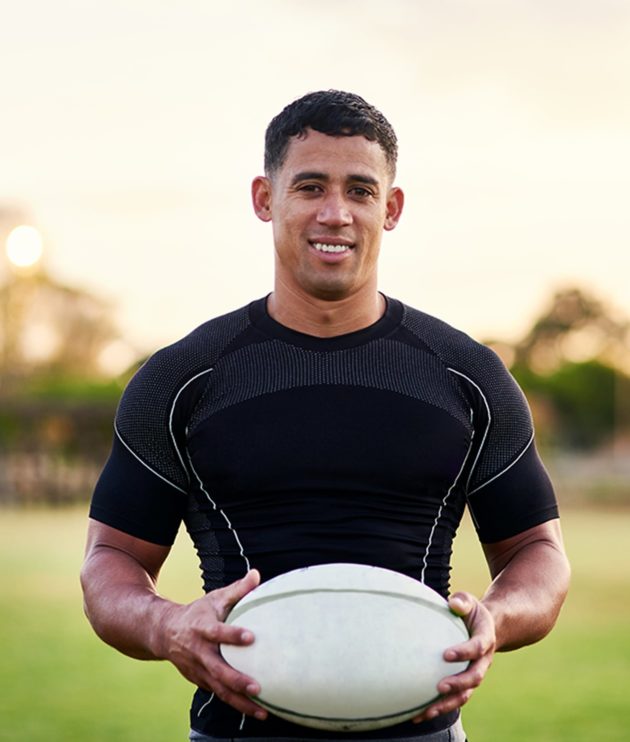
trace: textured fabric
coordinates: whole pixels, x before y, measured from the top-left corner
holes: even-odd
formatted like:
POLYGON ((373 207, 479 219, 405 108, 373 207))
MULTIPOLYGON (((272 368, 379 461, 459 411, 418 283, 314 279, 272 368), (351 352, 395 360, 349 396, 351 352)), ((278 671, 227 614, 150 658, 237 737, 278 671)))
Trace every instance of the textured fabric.
MULTIPOLYGON (((265 580, 295 568, 331 562, 354 562, 384 567, 409 575, 448 596, 452 542, 467 504, 482 542, 504 539, 558 515, 552 487, 534 448, 531 417, 522 392, 494 353, 442 322, 389 298, 386 313, 377 323, 358 332, 331 338, 310 337, 277 324, 267 313, 264 299, 201 326, 187 337, 153 356, 131 381, 118 408, 115 447, 94 493, 91 516, 140 538, 164 544, 172 542, 182 518, 197 550, 206 592, 229 583, 256 566, 265 580)), ((279 720, 250 721, 239 731, 241 716, 200 689, 191 708, 191 727, 216 736, 294 736, 295 726, 279 720)), ((434 729, 408 724, 394 736, 411 736, 434 729)))

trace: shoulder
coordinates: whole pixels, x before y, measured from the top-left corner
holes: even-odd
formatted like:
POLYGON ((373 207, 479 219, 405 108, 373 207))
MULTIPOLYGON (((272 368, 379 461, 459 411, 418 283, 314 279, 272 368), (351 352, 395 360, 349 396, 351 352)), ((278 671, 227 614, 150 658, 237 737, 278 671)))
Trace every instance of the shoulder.
POLYGON ((469 335, 438 318, 404 304, 401 325, 430 351, 436 355, 445 364, 454 370, 475 379, 483 380, 484 373, 492 372, 507 373, 507 370, 501 360, 491 348, 476 340, 469 335))
POLYGON ((159 350, 144 364, 147 369, 166 366, 176 372, 187 373, 209 363, 214 363, 229 346, 250 324, 248 305, 226 314, 212 319, 204 323, 179 340, 159 350))
POLYGON ((249 327, 249 317, 248 306, 246 306, 207 321, 179 340, 162 348, 149 357, 131 380, 128 389, 132 389, 137 386, 158 381, 162 389, 177 389, 197 374, 211 367, 229 347, 232 342, 249 327))
POLYGON ((530 438, 532 427, 531 416, 527 402, 521 389, 501 359, 491 348, 445 322, 416 309, 404 305, 402 326, 442 362, 452 376, 456 377, 460 388, 472 405, 482 410, 484 417, 494 418, 495 428, 501 429, 515 422, 522 431, 523 440, 530 438))
POLYGON ((206 387, 214 364, 249 326, 249 312, 247 306, 206 322, 181 339, 159 350, 144 363, 128 384, 121 398, 116 415, 115 426, 116 435, 130 452, 148 468, 182 489, 186 486, 183 457, 180 450, 187 417, 206 387))
POLYGON ((175 403, 185 389, 193 388, 195 382, 202 386, 213 366, 236 338, 246 330, 249 324, 249 312, 247 306, 205 322, 183 338, 157 351, 142 365, 126 387, 117 412, 116 423, 119 434, 125 437, 140 424, 145 428, 164 424, 171 414, 175 403))

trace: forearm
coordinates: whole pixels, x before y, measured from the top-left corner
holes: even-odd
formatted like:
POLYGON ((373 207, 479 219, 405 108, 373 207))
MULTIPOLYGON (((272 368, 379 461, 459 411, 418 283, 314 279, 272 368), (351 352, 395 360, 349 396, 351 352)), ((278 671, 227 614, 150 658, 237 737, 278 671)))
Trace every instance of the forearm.
POLYGON ((498 572, 482 600, 494 619, 496 632, 496 651, 507 651, 536 642, 546 636, 554 626, 568 590, 570 568, 560 540, 541 539, 517 548, 498 572))
POLYGON ((163 628, 167 614, 176 605, 158 595, 155 584, 149 575, 131 556, 117 549, 103 546, 92 551, 86 559, 81 574, 85 612, 94 630, 102 640, 129 656, 139 659, 164 659, 164 646, 163 628))

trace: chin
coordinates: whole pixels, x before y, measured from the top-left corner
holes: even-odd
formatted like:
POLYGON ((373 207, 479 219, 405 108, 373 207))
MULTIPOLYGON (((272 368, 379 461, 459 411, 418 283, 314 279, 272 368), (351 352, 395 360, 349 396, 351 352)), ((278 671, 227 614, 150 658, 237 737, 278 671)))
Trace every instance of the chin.
POLYGON ((312 297, 324 301, 339 301, 348 297, 352 292, 348 287, 330 286, 320 286, 315 287, 311 286, 308 292, 312 297))
POLYGON ((307 293, 314 298, 326 301, 338 301, 351 295, 356 288, 353 282, 347 280, 347 276, 344 278, 340 277, 336 278, 331 277, 327 280, 313 280, 313 276, 307 276, 300 284, 307 293))

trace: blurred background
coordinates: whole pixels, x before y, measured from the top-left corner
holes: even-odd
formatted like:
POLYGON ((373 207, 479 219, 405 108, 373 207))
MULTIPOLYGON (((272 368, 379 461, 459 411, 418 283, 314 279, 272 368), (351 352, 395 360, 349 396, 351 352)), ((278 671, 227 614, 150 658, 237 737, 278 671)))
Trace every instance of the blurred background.
MULTIPOLYGON (((547 643, 505 659, 507 683, 515 682, 509 662, 525 662, 519 673, 521 706, 512 709, 500 739, 622 740, 630 719, 610 688, 630 681, 627 663, 617 661, 628 632, 616 633, 615 615, 629 606, 626 538, 630 499, 630 5, 624 0, 344 0, 318 1, 111 0, 107 3, 31 0, 0 2, 0 452, 0 642, 2 646, 0 716, 9 719, 0 740, 26 732, 30 739, 173 739, 185 732, 188 688, 173 674, 120 657, 94 640, 82 617, 76 578, 82 551, 87 502, 110 447, 114 409, 126 382, 146 356, 206 320, 268 293, 272 280, 271 232, 252 214, 249 183, 262 170, 264 127, 285 104, 311 90, 334 88, 356 91, 382 110, 399 133, 399 183, 407 197, 402 222, 383 242, 380 285, 385 292, 455 325, 496 349, 523 387, 532 407, 541 452, 556 484, 576 574, 576 603, 547 643), (571 697, 532 733, 522 727, 549 679, 548 651, 559 669, 596 630, 609 636, 611 650, 593 655, 593 666, 573 668, 571 697), (594 728, 581 712, 593 702, 597 678, 610 691, 597 703, 611 726, 594 728), (126 677, 140 697, 119 688, 126 677), (170 699, 144 706, 139 697, 170 699), (60 667, 67 686, 58 686, 60 667)), ((178 542, 167 586, 184 600, 198 595, 199 579, 185 542, 178 542)), ((502 682, 469 711, 481 739, 491 739, 486 712, 497 704, 502 682)), ((483 589, 485 574, 479 553, 477 573, 462 556, 458 573, 483 589)), ((469 536, 464 523, 461 548, 477 548, 469 536)))

